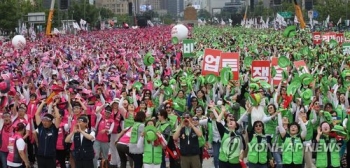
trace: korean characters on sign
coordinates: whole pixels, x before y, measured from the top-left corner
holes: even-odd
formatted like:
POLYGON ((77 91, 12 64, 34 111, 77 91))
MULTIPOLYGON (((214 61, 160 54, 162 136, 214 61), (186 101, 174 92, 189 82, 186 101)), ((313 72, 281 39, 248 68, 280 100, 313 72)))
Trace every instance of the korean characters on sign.
POLYGON ((239 80, 239 53, 221 53, 221 68, 219 69, 226 67, 230 67, 232 71, 233 75, 233 80, 239 80))
POLYGON ((202 75, 204 76, 209 74, 213 74, 219 77, 220 71, 223 67, 230 67, 232 71, 234 78, 234 80, 239 80, 239 66, 240 68, 239 61, 240 63, 239 57, 239 53, 222 53, 221 50, 209 49, 205 49, 204 53, 202 69, 202 75))
POLYGON ((344 56, 345 55, 349 55, 350 53, 350 43, 343 43, 342 46, 344 56))
POLYGON ((279 67, 278 64, 278 59, 277 57, 273 57, 271 60, 271 67, 275 67, 276 73, 275 77, 272 77, 272 79, 273 85, 278 86, 282 80, 283 78, 283 74, 282 76, 283 71, 288 69, 288 67, 284 68, 279 67))
POLYGON ((187 39, 183 40, 183 55, 186 59, 186 57, 190 57, 193 56, 194 48, 195 41, 191 39, 187 39))
POLYGON ((320 44, 323 42, 321 41, 328 42, 333 39, 337 41, 339 43, 343 43, 344 41, 344 34, 342 33, 329 32, 322 34, 319 32, 314 32, 312 33, 313 43, 316 44, 320 44))
POLYGON ((252 78, 256 79, 263 80, 269 83, 270 81, 270 61, 267 61, 255 60, 252 62, 251 69, 252 78))
POLYGON ((205 49, 205 50, 203 58, 202 75, 204 76, 209 74, 213 74, 217 76, 219 76, 219 72, 221 63, 221 50, 209 49, 205 49))
POLYGON ((299 60, 301 61, 296 61, 294 62, 294 66, 297 68, 300 75, 306 73, 310 73, 308 68, 307 67, 305 62, 303 61, 305 60, 299 60), (302 70, 301 71, 299 70, 302 66, 302 70))

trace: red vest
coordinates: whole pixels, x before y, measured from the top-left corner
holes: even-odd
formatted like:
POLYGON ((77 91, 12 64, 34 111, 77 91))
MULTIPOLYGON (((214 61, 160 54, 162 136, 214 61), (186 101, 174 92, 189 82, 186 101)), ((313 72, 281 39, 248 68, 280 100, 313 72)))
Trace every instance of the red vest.
MULTIPOLYGON (((22 139, 22 136, 18 134, 16 134, 12 136, 9 139, 8 149, 9 153, 8 152, 7 160, 14 163, 21 163, 23 162, 19 154, 16 143, 18 139, 22 139)), ((26 147, 25 150, 26 152, 26 147)))
POLYGON ((100 131, 104 129, 109 130, 113 122, 114 122, 113 119, 104 119, 102 118, 99 122, 97 126, 96 135, 97 133, 96 137, 96 141, 97 140, 101 142, 109 142, 109 137, 107 133, 100 133, 100 131))
POLYGON ((65 139, 65 135, 66 133, 64 129, 64 127, 65 123, 61 123, 59 128, 58 131, 58 135, 57 139, 56 148, 58 150, 64 150, 65 146, 64 143, 65 139))
POLYGON ((12 124, 7 124, 9 125, 4 125, 1 131, 1 144, 0 151, 3 152, 8 152, 9 137, 13 136, 13 133, 12 124))

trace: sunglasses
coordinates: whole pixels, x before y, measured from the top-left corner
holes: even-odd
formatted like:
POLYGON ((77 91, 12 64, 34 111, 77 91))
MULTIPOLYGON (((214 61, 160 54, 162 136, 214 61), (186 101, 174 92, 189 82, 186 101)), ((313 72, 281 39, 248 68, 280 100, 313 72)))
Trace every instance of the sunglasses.
POLYGON ((190 117, 184 117, 184 119, 190 119, 190 117))
POLYGON ((166 109, 171 109, 171 106, 166 106, 166 109))
POLYGON ((256 127, 262 127, 262 125, 261 124, 257 124, 257 125, 254 126, 256 127))

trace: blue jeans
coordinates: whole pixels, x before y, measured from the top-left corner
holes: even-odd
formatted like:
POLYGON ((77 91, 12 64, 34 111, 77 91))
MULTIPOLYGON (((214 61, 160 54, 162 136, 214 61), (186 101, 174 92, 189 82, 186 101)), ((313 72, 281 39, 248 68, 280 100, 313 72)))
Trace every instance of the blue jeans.
POLYGON ((7 168, 7 158, 8 152, 4 152, 0 151, 0 159, 1 165, 3 168, 7 168))
POLYGON ((221 144, 220 142, 212 142, 212 148, 213 158, 214 166, 215 168, 219 168, 219 155, 221 144))
POLYGON ((282 168, 283 167, 282 163, 281 152, 273 152, 273 156, 276 166, 276 168, 282 168))

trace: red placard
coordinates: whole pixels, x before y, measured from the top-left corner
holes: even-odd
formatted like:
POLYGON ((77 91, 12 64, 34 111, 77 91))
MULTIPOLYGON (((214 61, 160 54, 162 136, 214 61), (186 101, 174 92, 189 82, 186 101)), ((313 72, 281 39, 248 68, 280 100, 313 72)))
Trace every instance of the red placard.
POLYGON ((294 65, 298 70, 299 74, 310 73, 306 64, 304 60, 299 60, 301 61, 294 61, 294 65), (300 67, 303 67, 302 71, 299 71, 300 67))
POLYGON ((270 81, 270 61, 262 61, 258 60, 260 61, 253 61, 251 66, 251 70, 252 78, 257 79, 264 80, 269 83, 270 81))
POLYGON ((239 58, 239 53, 221 53, 221 59, 220 70, 221 68, 229 66, 231 68, 233 75, 233 80, 239 80, 239 69, 240 65, 239 62, 240 62, 239 58))
POLYGON ((273 77, 271 76, 273 84, 273 85, 278 86, 282 80, 283 78, 282 74, 284 70, 287 70, 288 68, 289 67, 283 68, 279 67, 278 64, 278 58, 276 57, 272 57, 271 62, 271 69, 273 66, 276 70, 276 74, 275 77, 273 77))
POLYGON ((322 40, 322 37, 320 32, 313 32, 312 34, 313 44, 321 44, 322 40))
POLYGON ((202 75, 204 76, 209 74, 213 74, 219 76, 219 72, 221 63, 221 55, 220 55, 222 51, 221 50, 209 49, 205 49, 203 58, 202 75))

